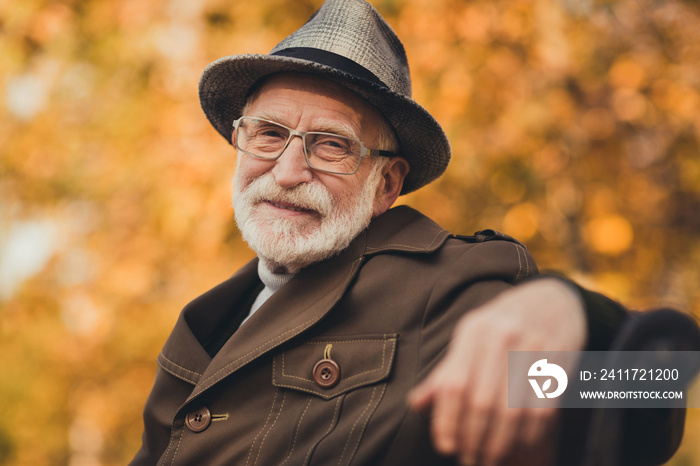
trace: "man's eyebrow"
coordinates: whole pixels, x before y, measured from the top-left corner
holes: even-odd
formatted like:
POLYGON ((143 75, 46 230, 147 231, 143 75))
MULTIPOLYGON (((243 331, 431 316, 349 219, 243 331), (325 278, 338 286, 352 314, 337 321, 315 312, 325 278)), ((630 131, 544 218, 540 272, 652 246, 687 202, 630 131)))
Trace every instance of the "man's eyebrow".
MULTIPOLYGON (((313 127, 308 131, 329 133, 354 139, 359 139, 358 135, 351 125, 334 120, 326 119, 319 119, 314 122, 313 127)), ((278 115, 266 112, 261 112, 257 117, 277 123, 289 127, 293 126, 286 120, 278 115)))
POLYGON ((320 120, 315 123, 313 131, 330 133, 354 139, 359 139, 355 131, 351 125, 331 120, 327 120, 323 119, 325 120, 320 120))
POLYGON ((288 122, 278 116, 271 113, 265 112, 261 112, 260 114, 254 115, 250 115, 254 117, 262 119, 277 123, 285 126, 289 126, 288 122))

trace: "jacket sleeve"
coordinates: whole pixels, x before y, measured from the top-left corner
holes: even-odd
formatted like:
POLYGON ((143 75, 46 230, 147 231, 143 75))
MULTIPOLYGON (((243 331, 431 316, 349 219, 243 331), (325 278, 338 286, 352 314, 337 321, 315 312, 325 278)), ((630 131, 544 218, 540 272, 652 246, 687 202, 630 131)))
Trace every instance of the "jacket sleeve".
POLYGON ((454 240, 443 247, 440 261, 444 263, 439 274, 432 276, 432 291, 425 307, 422 336, 418 380, 424 378, 441 358, 446 349, 445 342, 449 340, 459 319, 471 310, 484 304, 515 285, 518 281, 536 274, 538 270, 534 260, 527 250, 519 243, 490 237, 486 241, 475 244, 460 244, 459 240, 454 240))

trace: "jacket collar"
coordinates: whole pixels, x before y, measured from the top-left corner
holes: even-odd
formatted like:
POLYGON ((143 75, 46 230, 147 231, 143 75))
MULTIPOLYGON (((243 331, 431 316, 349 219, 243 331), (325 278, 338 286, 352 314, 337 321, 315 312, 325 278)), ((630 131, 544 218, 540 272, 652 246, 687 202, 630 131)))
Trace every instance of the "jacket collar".
POLYGON ((193 300, 183 309, 174 328, 164 346, 158 358, 159 365, 169 373, 192 384, 196 384, 212 360, 199 341, 206 341, 226 319, 227 313, 236 312, 234 304, 245 300, 248 293, 260 283, 257 274, 257 259, 254 259, 239 270, 235 275, 193 300))
POLYGON ((210 359, 194 335, 201 328, 220 318, 234 306, 257 281, 256 260, 252 261, 230 279, 190 303, 181 316, 159 359, 162 367, 169 372, 196 385, 188 401, 200 395, 222 379, 305 331, 320 321, 341 298, 366 258, 376 254, 396 252, 409 253, 429 253, 439 248, 451 234, 431 220, 409 207, 401 206, 390 210, 373 220, 369 228, 362 233, 339 255, 303 269, 261 306, 233 335, 214 358, 210 359))
POLYGON ((368 256, 374 254, 386 252, 430 253, 440 248, 444 242, 451 234, 436 223, 419 212, 407 206, 398 206, 388 211, 374 220, 369 229, 365 231, 366 239, 366 246, 364 254, 368 256))

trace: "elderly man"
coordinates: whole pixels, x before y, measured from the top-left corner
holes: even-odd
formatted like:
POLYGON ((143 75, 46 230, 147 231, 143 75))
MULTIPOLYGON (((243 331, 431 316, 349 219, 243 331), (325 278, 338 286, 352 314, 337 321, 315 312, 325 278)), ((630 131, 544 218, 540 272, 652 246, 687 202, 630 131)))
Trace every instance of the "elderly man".
POLYGON ((399 195, 419 189, 443 173, 451 156, 448 141, 438 123, 411 98, 408 67, 401 42, 378 13, 363 0, 328 0, 308 22, 267 54, 224 57, 207 67, 200 82, 201 103, 212 124, 239 151, 233 202, 237 224, 257 258, 226 281, 187 305, 158 359, 159 371, 144 413, 143 445, 132 464, 259 464, 475 464, 544 465, 549 461, 553 443, 548 436, 556 420, 554 409, 507 409, 505 371, 508 350, 576 350, 605 347, 625 315, 622 309, 559 279, 542 278, 514 287, 515 283, 538 272, 532 258, 519 242, 490 230, 473 236, 454 236, 409 207, 390 208, 399 195))

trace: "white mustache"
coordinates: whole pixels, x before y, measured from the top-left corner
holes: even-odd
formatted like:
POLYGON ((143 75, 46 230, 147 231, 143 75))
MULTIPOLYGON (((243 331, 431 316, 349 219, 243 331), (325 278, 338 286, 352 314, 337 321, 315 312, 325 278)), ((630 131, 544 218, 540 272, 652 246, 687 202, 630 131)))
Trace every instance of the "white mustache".
POLYGON ((267 201, 274 203, 286 203, 302 209, 316 211, 323 217, 330 215, 333 211, 334 203, 332 196, 324 185, 306 183, 287 189, 280 187, 276 182, 272 174, 268 173, 254 179, 240 194, 246 198, 249 205, 254 205, 260 202, 267 201))

